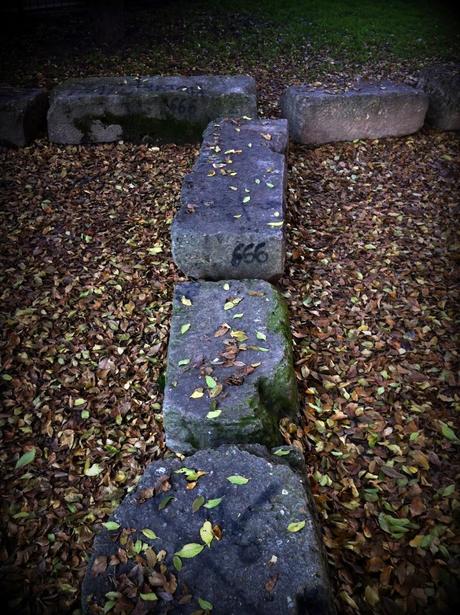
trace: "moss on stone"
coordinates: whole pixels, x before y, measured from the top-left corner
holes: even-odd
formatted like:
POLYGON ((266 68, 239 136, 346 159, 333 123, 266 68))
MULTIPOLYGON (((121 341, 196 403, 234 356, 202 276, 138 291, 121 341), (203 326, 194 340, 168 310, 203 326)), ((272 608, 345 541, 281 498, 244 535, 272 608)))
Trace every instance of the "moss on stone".
POLYGON ((287 305, 283 298, 278 291, 274 290, 273 295, 275 306, 270 315, 267 322, 267 327, 268 331, 282 336, 285 344, 285 350, 283 358, 279 364, 273 377, 269 379, 263 379, 260 384, 261 388, 261 393, 267 401, 268 404, 277 412, 279 416, 284 413, 294 415, 298 409, 298 391, 292 357, 292 342, 287 305))
POLYGON ((93 123, 99 121, 105 127, 112 125, 119 125, 122 129, 122 139, 136 143, 147 141, 153 143, 192 143, 200 141, 205 124, 183 120, 179 120, 170 116, 164 119, 160 119, 148 117, 142 114, 115 115, 107 112, 102 115, 87 115, 74 119, 74 126, 83 133, 82 143, 93 141, 91 134, 93 123))

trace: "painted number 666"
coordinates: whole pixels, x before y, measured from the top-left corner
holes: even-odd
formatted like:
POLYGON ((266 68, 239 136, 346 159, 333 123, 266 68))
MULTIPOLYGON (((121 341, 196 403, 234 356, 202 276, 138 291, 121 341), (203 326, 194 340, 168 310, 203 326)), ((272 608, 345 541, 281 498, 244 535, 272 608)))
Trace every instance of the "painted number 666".
POLYGON ((268 259, 268 253, 263 249, 265 246, 265 242, 262 242, 256 245, 252 243, 246 245, 242 243, 238 243, 233 252, 231 264, 235 267, 239 266, 241 262, 246 264, 250 264, 256 261, 261 264, 266 262, 268 259))

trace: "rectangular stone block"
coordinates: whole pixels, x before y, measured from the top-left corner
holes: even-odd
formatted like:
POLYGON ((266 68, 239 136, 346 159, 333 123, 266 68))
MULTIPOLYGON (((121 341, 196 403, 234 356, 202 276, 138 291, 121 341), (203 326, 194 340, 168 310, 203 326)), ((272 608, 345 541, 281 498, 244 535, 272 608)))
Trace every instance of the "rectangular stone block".
POLYGON ((175 288, 163 406, 165 434, 168 447, 175 451, 188 453, 196 449, 216 446, 223 443, 242 443, 253 442, 274 445, 280 440, 278 425, 280 417, 295 414, 297 410, 297 389, 291 351, 291 342, 287 310, 283 299, 275 288, 265 281, 251 280, 232 280, 219 282, 189 282, 180 284, 175 288))
POLYGON ((375 84, 361 84, 350 90, 338 93, 331 93, 325 90, 314 89, 306 85, 288 87, 281 100, 282 115, 288 119, 290 133, 293 140, 300 143, 316 145, 325 143, 358 139, 371 139, 410 134, 420 129, 423 125, 428 105, 428 99, 424 92, 405 85, 388 82, 375 84))
POLYGON ((48 116, 48 131, 50 140, 56 143, 69 144, 110 142, 122 139, 135 142, 170 143, 199 142, 202 132, 209 122, 217 118, 257 114, 255 80, 248 76, 222 76, 166 77, 154 76, 150 77, 108 77, 66 81, 53 91, 48 116))
POLYGON ((428 67, 420 73, 418 85, 425 91, 429 98, 429 105, 426 120, 429 125, 440 130, 450 131, 451 130, 460 130, 460 64, 446 64, 444 65, 435 65, 428 67))
POLYGON ((0 143, 11 146, 21 147, 30 143, 42 132, 46 130, 46 114, 48 106, 48 96, 44 90, 37 88, 16 88, 4 86, 0 88, 0 143))
POLYGON ((305 476, 288 465, 286 458, 272 455, 262 446, 223 446, 217 449, 200 451, 182 461, 176 458, 158 461, 148 466, 138 485, 126 497, 96 538, 82 588, 82 611, 84 615, 98 615, 112 599, 114 613, 139 613, 153 612, 180 615, 212 613, 229 615, 335 615, 333 595, 316 514, 305 476))
POLYGON ((191 173, 184 179, 181 196, 181 205, 172 225, 172 246, 173 258, 180 269, 189 277, 215 280, 229 278, 235 279, 254 278, 272 280, 283 275, 285 259, 285 208, 286 168, 285 153, 288 142, 287 120, 226 120, 210 124, 205 132, 199 156, 191 173))

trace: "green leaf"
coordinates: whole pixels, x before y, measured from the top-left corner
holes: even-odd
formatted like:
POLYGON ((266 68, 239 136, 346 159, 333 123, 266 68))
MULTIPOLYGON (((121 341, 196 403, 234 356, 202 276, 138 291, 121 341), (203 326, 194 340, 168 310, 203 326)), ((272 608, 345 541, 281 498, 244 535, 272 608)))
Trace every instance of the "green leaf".
POLYGON ((178 470, 175 471, 176 474, 184 474, 186 478, 186 480, 192 482, 196 480, 197 480, 198 476, 197 471, 186 467, 183 467, 178 470))
POLYGON ((172 560, 174 568, 179 572, 182 568, 182 560, 176 555, 174 555, 172 560))
POLYGON ((134 544, 133 548, 135 552, 135 553, 139 554, 141 552, 143 544, 141 540, 137 539, 135 543, 134 544))
POLYGON ((158 600, 157 595, 153 592, 149 593, 140 593, 140 596, 142 600, 147 601, 156 601, 158 600))
POLYGON ((189 364, 190 363, 190 359, 183 359, 178 362, 178 366, 184 366, 189 364))
POLYGON ((266 341, 267 337, 266 336, 263 332, 257 331, 256 334, 256 338, 260 340, 266 341))
POLYGON ((198 598, 198 602, 200 607, 204 610, 207 611, 211 611, 213 608, 213 604, 208 601, 201 598, 198 598))
POLYGON ((274 452, 273 454, 277 456, 284 456, 289 455, 290 451, 291 450, 287 449, 280 448, 275 451, 274 452))
POLYGON ((205 377, 206 385, 209 387, 207 388, 213 389, 216 387, 217 383, 215 379, 208 375, 206 375, 205 377))
POLYGON ((214 536, 211 523, 209 521, 205 521, 203 525, 200 529, 200 536, 204 543, 209 547, 214 537, 214 536))
POLYGON ((458 442, 459 442, 459 440, 454 431, 450 428, 448 424, 447 424, 442 421, 438 421, 441 426, 441 432, 444 437, 451 441, 458 442))
POLYGON ((248 483, 250 479, 244 477, 240 475, 232 475, 228 477, 227 478, 227 479, 230 483, 238 485, 243 485, 248 483))
POLYGON ((223 498, 222 496, 221 498, 217 498, 209 500, 204 504, 204 508, 208 509, 212 509, 216 507, 222 502, 223 498))
POLYGON ((193 512, 197 512, 205 502, 205 498, 203 496, 199 496, 193 501, 192 506, 192 510, 193 512))
POLYGON ((187 324, 183 324, 180 329, 181 334, 184 334, 190 329, 191 325, 190 323, 185 323, 187 324))
POLYGON ((222 412, 222 410, 221 409, 217 409, 207 413, 207 418, 210 419, 217 418, 222 412))
POLYGON ((175 553, 176 556, 186 559, 194 557, 201 553, 204 548, 204 544, 193 543, 189 543, 184 545, 181 550, 175 553))
POLYGON ((243 203, 246 203, 250 201, 251 199, 251 197, 249 196, 245 196, 243 199, 243 203))
POLYGON ((453 494, 455 490, 455 484, 453 483, 449 485, 442 490, 441 493, 443 497, 447 497, 453 494))
POLYGON ((158 537, 154 531, 150 529, 147 528, 142 530, 142 534, 148 538, 152 540, 158 539, 158 537))
POLYGON ((32 448, 21 456, 16 463, 15 468, 16 469, 18 469, 34 461, 36 452, 36 448, 32 448))
POLYGON ((84 474, 89 477, 94 477, 99 475, 103 470, 103 468, 98 464, 96 463, 84 471, 84 474))
POLYGON ((120 528, 120 524, 116 523, 118 522, 110 521, 109 521, 102 524, 106 529, 110 531, 114 531, 120 528))
POLYGON ((74 406, 77 407, 85 404, 86 402, 87 404, 87 400, 83 398, 76 398, 74 402, 74 406))
POLYGON ((105 614, 109 612, 115 606, 116 602, 115 600, 109 600, 105 602, 103 609, 103 613, 105 614))
POLYGON ((298 531, 302 530, 305 526, 305 520, 297 522, 293 522, 288 525, 287 530, 292 533, 298 532, 298 531))
POLYGON ((163 497, 159 504, 158 509, 158 510, 162 510, 167 507, 170 502, 175 499, 174 496, 170 495, 163 497))
POLYGON ((237 297, 228 301, 224 304, 224 310, 228 310, 233 309, 237 305, 244 299, 242 298, 237 297))

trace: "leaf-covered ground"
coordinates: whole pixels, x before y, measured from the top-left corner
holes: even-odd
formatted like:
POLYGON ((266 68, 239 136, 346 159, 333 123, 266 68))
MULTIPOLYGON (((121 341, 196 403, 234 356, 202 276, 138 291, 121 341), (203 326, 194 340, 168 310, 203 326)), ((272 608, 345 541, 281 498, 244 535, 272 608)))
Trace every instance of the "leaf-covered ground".
MULTIPOLYGON (((289 260, 281 286, 290 304, 298 377, 303 399, 298 423, 282 426, 285 437, 305 451, 335 580, 340 609, 344 612, 418 612, 433 604, 434 613, 447 606, 455 575, 458 458, 454 421, 456 366, 454 261, 457 189, 458 142, 455 136, 426 131, 407 138, 324 146, 316 149, 292 146, 289 158, 288 213, 289 260)), ((2 578, 16 612, 64 612, 77 607, 78 589, 95 530, 149 462, 165 454, 161 425, 162 377, 167 343, 172 286, 180 278, 170 258, 169 230, 184 173, 190 168, 197 150, 192 147, 116 145, 59 148, 42 141, 27 149, 4 152, 3 210, 2 319, 3 400, 1 461, 4 480, 2 578), (15 468, 22 456, 35 449, 35 457, 23 466, 15 468)))
MULTIPOLYGON (((291 146, 288 194, 288 266, 280 286, 289 302, 301 401, 298 421, 280 426, 286 439, 305 452, 341 613, 444 613, 453 607, 458 577, 458 452, 457 348, 455 267, 460 242, 456 235, 460 146, 457 136, 425 130, 411 137, 316 147, 291 146)), ((79 607, 79 587, 95 531, 151 461, 164 456, 161 409, 172 287, 181 277, 171 260, 169 234, 183 176, 192 165, 198 149, 191 146, 104 145, 95 147, 56 147, 43 140, 24 150, 1 152, 1 312, 2 392, 0 461, 2 469, 0 583, 12 613, 72 613, 79 607)), ((419 9, 423 3, 390 2, 385 21, 363 19, 359 3, 332 3, 328 21, 320 3, 314 3, 313 30, 301 39, 302 29, 282 28, 282 14, 241 11, 209 13, 209 3, 201 2, 193 15, 179 11, 162 24, 157 14, 147 19, 133 13, 124 45, 117 51, 98 48, 75 15, 32 32, 25 23, 21 38, 3 37, 2 71, 14 82, 51 85, 71 75, 248 72, 257 78, 261 111, 269 117, 278 113, 278 98, 285 85, 305 80, 330 87, 344 86, 356 77, 392 77, 412 83, 417 68, 437 56, 449 57, 440 19, 419 9)))

